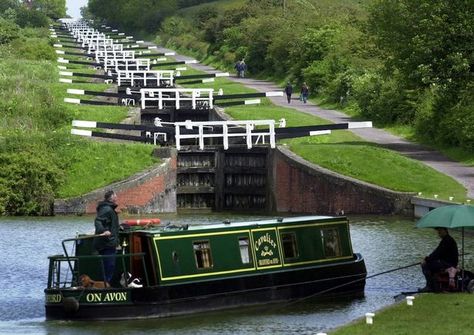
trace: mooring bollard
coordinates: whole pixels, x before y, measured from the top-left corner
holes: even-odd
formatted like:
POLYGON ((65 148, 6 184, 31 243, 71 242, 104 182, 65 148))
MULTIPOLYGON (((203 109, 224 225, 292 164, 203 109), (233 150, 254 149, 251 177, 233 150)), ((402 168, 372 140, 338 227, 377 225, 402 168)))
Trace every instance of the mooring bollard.
POLYGON ((373 317, 376 315, 373 313, 367 313, 365 314, 366 318, 366 324, 373 324, 373 317))
POLYGON ((408 306, 412 306, 413 304, 413 300, 416 298, 413 296, 406 296, 406 301, 408 306))

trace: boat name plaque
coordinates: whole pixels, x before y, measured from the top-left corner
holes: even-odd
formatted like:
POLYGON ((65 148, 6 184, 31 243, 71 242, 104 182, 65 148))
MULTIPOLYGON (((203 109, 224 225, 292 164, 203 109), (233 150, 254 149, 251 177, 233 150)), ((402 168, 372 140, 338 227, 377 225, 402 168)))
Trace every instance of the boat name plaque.
MULTIPOLYGON (((120 303, 129 301, 129 292, 90 292, 83 295, 77 297, 83 304, 84 302, 91 303, 120 303)), ((63 299, 61 294, 45 294, 45 300, 47 304, 54 304, 61 303, 63 299)))
POLYGON ((279 255, 278 246, 276 242, 276 234, 275 230, 270 230, 268 231, 254 231, 254 240, 255 250, 257 261, 258 267, 279 266, 281 264, 279 255))

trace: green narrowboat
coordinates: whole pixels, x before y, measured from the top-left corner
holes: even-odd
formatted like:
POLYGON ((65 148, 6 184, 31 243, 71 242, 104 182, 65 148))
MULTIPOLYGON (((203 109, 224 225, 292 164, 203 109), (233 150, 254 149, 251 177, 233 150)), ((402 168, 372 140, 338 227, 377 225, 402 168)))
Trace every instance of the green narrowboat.
POLYGON ((314 216, 303 216, 243 222, 228 222, 204 225, 175 225, 167 224, 140 226, 122 225, 120 235, 122 249, 116 253, 116 273, 110 287, 85 287, 79 283, 81 276, 86 274, 95 281, 102 281, 102 256, 93 253, 91 236, 84 235, 62 241, 64 254, 49 257, 48 283, 45 292, 46 318, 66 320, 103 320, 163 317, 246 306, 282 302, 312 296, 343 294, 363 295, 366 277, 366 269, 363 257, 352 251, 348 219, 344 217, 314 216), (68 254, 67 248, 75 249, 73 256, 68 254))

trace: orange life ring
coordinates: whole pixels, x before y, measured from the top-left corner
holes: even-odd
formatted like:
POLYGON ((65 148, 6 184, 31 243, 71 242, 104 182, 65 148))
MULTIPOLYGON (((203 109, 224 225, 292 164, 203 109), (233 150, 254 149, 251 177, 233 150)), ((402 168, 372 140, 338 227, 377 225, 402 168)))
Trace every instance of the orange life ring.
POLYGON ((131 226, 143 226, 151 224, 158 224, 160 223, 160 219, 156 218, 151 218, 153 219, 133 219, 125 220, 122 222, 131 226))

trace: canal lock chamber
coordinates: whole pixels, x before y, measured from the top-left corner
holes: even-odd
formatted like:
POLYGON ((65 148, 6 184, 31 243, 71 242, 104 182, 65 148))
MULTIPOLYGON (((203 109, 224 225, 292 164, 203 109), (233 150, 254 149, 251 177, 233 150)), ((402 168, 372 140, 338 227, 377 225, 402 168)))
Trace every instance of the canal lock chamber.
POLYGON ((271 188, 272 182, 271 149, 262 147, 255 147, 250 150, 245 147, 233 147, 226 150, 220 147, 208 147, 204 150, 189 148, 179 151, 177 157, 177 210, 183 210, 188 209, 193 210, 200 209, 222 211, 271 211, 271 188))
MULTIPOLYGON (((189 140, 177 153, 176 202, 177 210, 247 211, 252 212, 271 212, 273 208, 271 188, 273 184, 272 151, 270 147, 255 147, 248 149, 243 140, 235 138, 230 140, 231 146, 225 151, 222 145, 222 139, 210 139, 203 150, 199 149, 194 140, 189 140)), ((198 121, 224 121, 226 116, 220 108, 210 108, 191 109, 188 105, 176 110, 170 105, 160 110, 154 109, 141 109, 141 124, 152 125, 156 117, 165 122, 178 122, 187 120, 198 121)))

